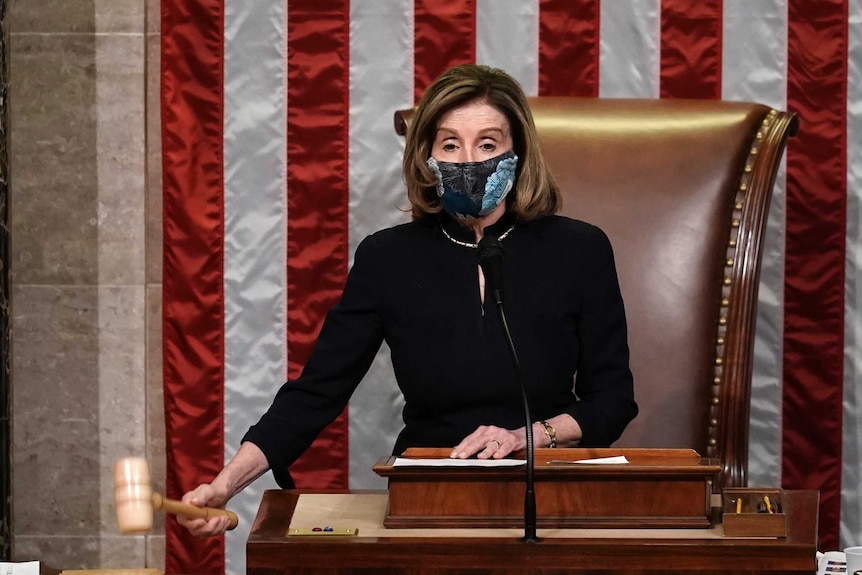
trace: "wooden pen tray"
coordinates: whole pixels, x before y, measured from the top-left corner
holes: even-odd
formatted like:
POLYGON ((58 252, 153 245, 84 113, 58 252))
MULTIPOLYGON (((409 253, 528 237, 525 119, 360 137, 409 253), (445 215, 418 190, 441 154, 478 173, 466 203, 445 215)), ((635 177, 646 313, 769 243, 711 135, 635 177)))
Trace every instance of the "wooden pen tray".
POLYGON ((724 536, 732 537, 786 537, 786 515, 783 508, 783 491, 778 488, 725 488, 722 492, 722 520, 724 536))

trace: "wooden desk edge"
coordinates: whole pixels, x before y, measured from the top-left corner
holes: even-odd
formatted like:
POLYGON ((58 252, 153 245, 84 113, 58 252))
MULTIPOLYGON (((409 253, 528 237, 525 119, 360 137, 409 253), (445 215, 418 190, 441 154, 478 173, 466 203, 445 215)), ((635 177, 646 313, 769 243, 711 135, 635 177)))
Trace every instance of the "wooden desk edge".
MULTIPOLYGON (((335 494, 386 494, 387 490, 330 490, 295 489, 291 490, 266 490, 249 536, 249 544, 266 542, 283 541, 300 495, 305 493, 312 494, 330 493, 335 494)), ((816 549, 819 512, 819 492, 815 490, 784 490, 787 518, 787 536, 781 540, 786 547, 804 546, 812 548, 812 558, 816 549), (814 521, 805 521, 812 517, 814 521)), ((682 544, 708 541, 710 545, 720 544, 740 546, 747 542, 762 543, 764 538, 725 538, 718 540, 704 540, 694 539, 686 540, 651 538, 637 540, 650 543, 671 541, 682 544)), ((614 538, 560 538, 564 541, 614 541, 614 538)), ((379 540, 388 538, 376 537, 367 539, 379 540)))

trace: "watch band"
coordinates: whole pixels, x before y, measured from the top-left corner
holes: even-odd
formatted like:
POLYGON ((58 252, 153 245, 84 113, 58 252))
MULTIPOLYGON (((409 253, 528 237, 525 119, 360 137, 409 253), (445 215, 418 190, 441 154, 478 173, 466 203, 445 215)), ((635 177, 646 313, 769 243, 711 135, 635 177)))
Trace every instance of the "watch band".
POLYGON ((544 420, 540 420, 539 423, 543 430, 549 441, 549 448, 556 448, 556 432, 554 427, 544 420))

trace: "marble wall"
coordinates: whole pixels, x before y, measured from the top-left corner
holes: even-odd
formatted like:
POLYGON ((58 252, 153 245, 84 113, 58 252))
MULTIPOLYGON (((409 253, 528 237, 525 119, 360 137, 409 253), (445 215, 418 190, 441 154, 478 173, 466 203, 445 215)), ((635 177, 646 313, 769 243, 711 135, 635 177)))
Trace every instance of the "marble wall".
POLYGON ((159 0, 10 0, 8 10, 10 63, 11 287, 12 309, 12 560, 36 559, 59 569, 164 566, 164 528, 161 514, 149 536, 125 536, 118 533, 113 506, 112 463, 119 457, 142 454, 150 459, 155 489, 164 491, 164 441, 161 379, 161 197, 158 92, 159 0))
POLYGON ((8 32, 6 16, 7 4, 5 0, 0 0, 0 561, 8 561, 11 555, 11 396, 10 384, 11 364, 11 326, 8 263, 9 259, 8 180, 8 142, 7 138, 8 116, 8 32))

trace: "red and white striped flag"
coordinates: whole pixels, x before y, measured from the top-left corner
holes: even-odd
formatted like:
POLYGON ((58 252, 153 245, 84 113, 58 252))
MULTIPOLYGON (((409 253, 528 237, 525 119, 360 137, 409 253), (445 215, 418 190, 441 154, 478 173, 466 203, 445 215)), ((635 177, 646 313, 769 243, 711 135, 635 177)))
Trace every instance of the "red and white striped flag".
MULTIPOLYGON (((164 179, 164 373, 167 432, 167 493, 174 498, 213 476, 236 450, 242 434, 264 411, 282 381, 301 372, 326 311, 337 301, 356 245, 367 233, 408 220, 400 167, 403 141, 392 132, 392 111, 412 106, 432 79, 453 63, 475 62, 502 67, 518 78, 529 95, 673 98, 690 97, 756 101, 800 114, 802 132, 790 141, 770 214, 760 290, 750 453, 750 484, 821 489, 821 550, 862 542, 862 506, 858 494, 862 429, 859 424, 862 322, 862 0, 338 0, 162 0, 162 135, 164 179)), ((401 401, 384 348, 345 412, 292 470, 300 485, 324 488, 385 486, 371 471, 372 463, 389 452, 400 425, 401 401)), ((168 521, 166 573, 245 573, 244 543, 263 489, 274 485, 267 475, 231 503, 242 517, 242 527, 222 540, 195 540, 168 521)))

